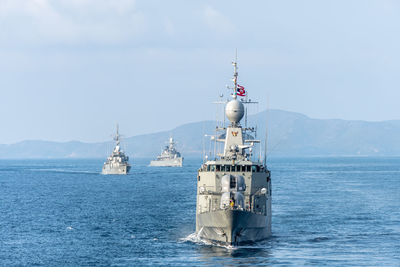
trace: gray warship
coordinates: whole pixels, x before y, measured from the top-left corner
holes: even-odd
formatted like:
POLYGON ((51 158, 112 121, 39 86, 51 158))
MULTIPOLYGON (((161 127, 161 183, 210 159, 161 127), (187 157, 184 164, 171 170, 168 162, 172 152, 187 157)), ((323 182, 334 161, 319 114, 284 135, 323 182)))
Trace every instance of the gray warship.
POLYGON ((109 174, 127 174, 129 171, 131 167, 128 161, 129 161, 129 157, 125 155, 125 153, 121 150, 120 145, 120 141, 119 128, 117 124, 117 129, 116 134, 114 137, 116 144, 112 153, 107 159, 107 160, 104 164, 102 170, 102 174, 108 175, 109 174))
POLYGON ((258 103, 244 98, 238 99, 238 92, 244 88, 237 84, 238 73, 236 60, 234 64, 234 87, 231 101, 221 102, 225 105, 224 114, 230 121, 229 125, 216 126, 216 134, 210 137, 221 149, 221 153, 214 152, 214 159, 210 160, 208 156, 204 156, 204 162, 198 171, 197 184, 196 229, 197 236, 202 239, 226 245, 237 245, 254 242, 268 238, 271 234, 271 176, 266 164, 266 140, 263 160, 261 153, 261 141, 255 139, 256 131, 254 127, 250 128, 242 127, 241 120, 245 116, 247 125, 247 109, 244 104, 258 103), (258 160, 253 152, 258 147, 260 154, 258 160))
POLYGON ((157 156, 156 160, 152 160, 150 163, 150 166, 167 167, 182 167, 183 162, 183 158, 180 153, 176 150, 175 145, 176 144, 171 136, 169 139, 169 143, 163 150, 159 156, 157 156))

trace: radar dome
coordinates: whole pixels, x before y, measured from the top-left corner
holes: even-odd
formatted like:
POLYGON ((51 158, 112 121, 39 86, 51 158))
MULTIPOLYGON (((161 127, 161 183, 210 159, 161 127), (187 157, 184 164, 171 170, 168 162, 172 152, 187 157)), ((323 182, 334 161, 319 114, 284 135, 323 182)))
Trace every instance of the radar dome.
POLYGON ((226 115, 229 120, 233 123, 237 123, 243 118, 244 114, 244 106, 239 100, 235 99, 227 103, 225 110, 226 115))

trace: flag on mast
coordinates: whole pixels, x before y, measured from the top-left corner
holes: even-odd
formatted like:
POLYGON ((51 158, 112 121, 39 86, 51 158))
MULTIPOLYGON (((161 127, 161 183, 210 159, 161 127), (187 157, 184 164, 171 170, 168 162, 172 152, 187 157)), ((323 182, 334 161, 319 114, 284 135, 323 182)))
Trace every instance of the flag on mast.
POLYGON ((237 87, 237 95, 240 96, 246 96, 246 92, 244 87, 238 84, 237 87))

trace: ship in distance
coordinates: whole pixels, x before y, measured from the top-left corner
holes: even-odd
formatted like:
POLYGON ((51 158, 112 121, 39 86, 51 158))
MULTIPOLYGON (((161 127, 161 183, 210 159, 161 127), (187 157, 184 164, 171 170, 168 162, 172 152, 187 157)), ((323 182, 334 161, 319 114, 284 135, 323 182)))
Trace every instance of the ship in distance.
POLYGON ((266 164, 266 145, 264 151, 264 158, 261 154, 261 141, 255 139, 256 131, 254 127, 244 127, 241 123, 242 118, 247 115, 244 105, 255 103, 245 97, 246 91, 237 82, 238 74, 236 60, 234 64, 234 84, 231 101, 222 102, 225 106, 225 115, 230 122, 228 126, 222 125, 216 127, 216 133, 211 139, 215 142, 215 146, 220 147, 221 151, 214 154, 214 159, 204 156, 204 162, 198 171, 197 180, 196 229, 196 233, 199 238, 226 245, 237 245, 254 242, 268 238, 271 234, 271 176, 266 164), (254 150, 258 148, 260 153, 258 160, 254 150))
POLYGON ((180 152, 177 151, 175 147, 176 143, 175 143, 173 138, 171 136, 169 139, 169 145, 165 146, 160 155, 154 160, 150 161, 150 166, 167 167, 182 167, 183 163, 183 158, 180 153, 180 152))
POLYGON ((131 167, 129 163, 129 158, 121 149, 120 145, 120 141, 119 128, 117 123, 117 125, 116 134, 113 139, 114 139, 116 143, 111 155, 107 158, 107 160, 104 164, 102 170, 102 174, 108 175, 111 174, 127 174, 130 170, 131 167))

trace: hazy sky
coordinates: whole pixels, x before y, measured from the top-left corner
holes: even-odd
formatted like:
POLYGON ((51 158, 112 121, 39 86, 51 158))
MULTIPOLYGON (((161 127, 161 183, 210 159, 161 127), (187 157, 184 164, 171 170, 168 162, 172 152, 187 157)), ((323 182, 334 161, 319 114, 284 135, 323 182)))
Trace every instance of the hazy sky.
POLYGON ((127 136, 169 129, 184 123, 215 118, 215 107, 211 104, 221 92, 227 94, 225 86, 230 83, 232 72, 231 62, 237 47, 239 62, 239 80, 247 89, 251 98, 261 100, 260 110, 265 108, 267 95, 269 107, 305 113, 309 117, 372 120, 400 119, 400 1, 375 0, 313 1, 265 1, 205 0, 201 1, 131 0, 0 0, 0 143, 11 143, 27 139, 99 141, 108 140, 116 122, 120 123, 121 132, 127 136))

